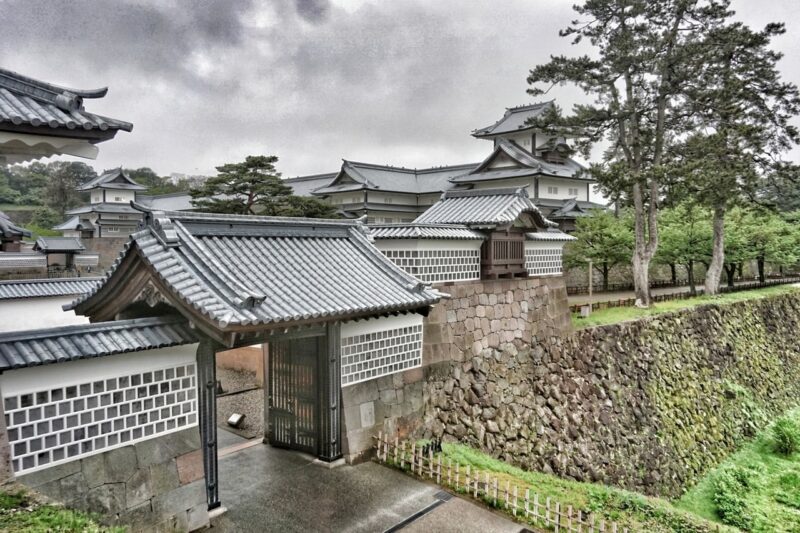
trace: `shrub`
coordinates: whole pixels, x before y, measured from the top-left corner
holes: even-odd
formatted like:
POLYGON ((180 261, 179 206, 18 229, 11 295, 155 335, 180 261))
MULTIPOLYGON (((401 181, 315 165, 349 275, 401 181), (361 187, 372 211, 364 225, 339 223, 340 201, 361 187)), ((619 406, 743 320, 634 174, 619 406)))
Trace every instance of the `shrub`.
POLYGON ((753 517, 748 511, 745 496, 754 483, 753 472, 742 467, 735 466, 722 470, 715 478, 713 484, 713 499, 717 513, 723 523, 748 531, 753 528, 753 517))
POLYGON ((789 418, 782 418, 776 422, 772 429, 772 433, 773 445, 776 452, 788 456, 796 452, 800 449, 800 428, 796 422, 789 418))

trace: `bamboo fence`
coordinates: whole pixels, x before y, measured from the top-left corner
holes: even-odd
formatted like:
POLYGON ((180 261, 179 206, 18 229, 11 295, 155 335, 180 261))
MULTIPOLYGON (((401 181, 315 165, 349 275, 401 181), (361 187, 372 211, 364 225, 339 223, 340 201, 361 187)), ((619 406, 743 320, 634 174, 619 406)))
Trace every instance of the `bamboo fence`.
POLYGON ((463 466, 448 459, 444 461, 441 453, 434 454, 432 449, 427 450, 413 442, 401 441, 396 436, 393 440, 381 432, 375 442, 376 458, 379 462, 397 467, 421 478, 427 478, 439 485, 476 499, 481 499, 487 504, 505 511, 534 525, 551 529, 556 532, 593 533, 597 532, 628 533, 629 529, 619 526, 617 522, 611 522, 565 505, 549 497, 542 498, 528 487, 521 489, 507 480, 504 484, 489 472, 472 469, 470 465, 463 466))

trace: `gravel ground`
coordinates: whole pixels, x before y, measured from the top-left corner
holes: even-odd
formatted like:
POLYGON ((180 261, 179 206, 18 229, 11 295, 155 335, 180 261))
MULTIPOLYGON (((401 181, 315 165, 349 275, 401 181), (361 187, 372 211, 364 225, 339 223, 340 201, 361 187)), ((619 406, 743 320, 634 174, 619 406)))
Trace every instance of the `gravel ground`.
MULTIPOLYGON (((246 438, 262 437, 264 433, 263 409, 264 389, 259 389, 217 398, 217 413, 219 425, 246 438), (238 413, 246 415, 241 428, 237 429, 227 426, 226 422, 232 413, 238 413)), ((229 392, 241 390, 257 386, 254 373, 242 372, 227 369, 217 368, 217 379, 221 381, 223 390, 229 392)))

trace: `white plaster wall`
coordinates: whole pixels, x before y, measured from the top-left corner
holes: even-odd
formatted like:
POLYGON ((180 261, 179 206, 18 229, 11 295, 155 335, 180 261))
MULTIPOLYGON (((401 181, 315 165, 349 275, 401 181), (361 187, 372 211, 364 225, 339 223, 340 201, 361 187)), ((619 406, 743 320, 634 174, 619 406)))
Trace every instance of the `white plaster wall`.
POLYGON ((77 315, 72 311, 63 311, 62 306, 71 302, 77 297, 73 296, 58 296, 60 297, 36 298, 27 298, 8 300, 0 300, 0 332, 36 329, 89 323, 88 317, 77 315))
POLYGON ((126 204, 135 199, 135 191, 123 190, 106 190, 106 202, 111 203, 126 203, 126 204))
POLYGON ((376 239, 374 243, 379 250, 479 250, 483 241, 481 240, 469 240, 407 239, 376 239))
POLYGON ((529 177, 525 178, 515 178, 492 180, 480 182, 476 182, 473 187, 476 189, 511 188, 526 188, 530 198, 534 197, 534 177, 529 177))
POLYGON ((589 197, 587 193, 587 185, 586 181, 568 179, 554 178, 539 178, 539 198, 564 199, 576 197, 576 194, 569 194, 569 188, 577 188, 577 199, 581 201, 588 201, 589 197), (555 194, 548 192, 548 187, 558 187, 558 193, 555 194))
POLYGON ((30 367, 7 371, 0 375, 0 388, 4 397, 44 390, 53 387, 65 387, 96 380, 173 367, 178 365, 196 362, 197 343, 181 346, 141 351, 95 358, 30 367))
POLYGON ((404 315, 374 318, 363 320, 351 321, 343 323, 341 327, 341 338, 345 338, 360 335, 365 335, 383 331, 402 328, 406 327, 421 326, 423 322, 422 315, 414 313, 402 314, 404 315))
POLYGON ((382 203, 404 205, 417 205, 416 195, 412 194, 392 193, 386 193, 370 191, 368 194, 369 202, 372 203, 382 203))

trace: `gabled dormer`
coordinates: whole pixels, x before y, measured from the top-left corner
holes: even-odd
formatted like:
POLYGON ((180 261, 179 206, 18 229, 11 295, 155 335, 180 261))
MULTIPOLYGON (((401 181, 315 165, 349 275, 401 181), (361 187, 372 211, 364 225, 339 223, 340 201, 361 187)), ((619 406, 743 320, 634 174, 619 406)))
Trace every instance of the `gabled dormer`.
POLYGON ((475 138, 492 140, 496 148, 503 141, 510 142, 531 155, 539 157, 550 163, 563 164, 569 157, 572 152, 565 137, 555 137, 536 128, 530 122, 543 116, 555 108, 555 102, 550 101, 515 107, 507 108, 502 118, 492 125, 475 130, 472 134, 475 138))
POLYGON ((77 191, 90 193, 90 201, 92 204, 107 203, 121 203, 128 204, 135 199, 136 191, 142 191, 147 189, 136 182, 125 173, 120 167, 106 172, 94 179, 77 187, 77 191))

